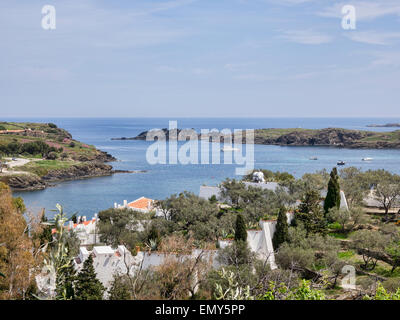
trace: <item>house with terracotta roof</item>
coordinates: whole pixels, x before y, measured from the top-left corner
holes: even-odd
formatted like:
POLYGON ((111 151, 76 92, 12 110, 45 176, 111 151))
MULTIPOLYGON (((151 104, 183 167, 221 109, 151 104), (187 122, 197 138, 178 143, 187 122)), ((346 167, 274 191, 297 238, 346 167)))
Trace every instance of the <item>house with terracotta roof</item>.
MULTIPOLYGON (((70 230, 74 231, 80 241, 80 246, 85 246, 94 245, 100 242, 100 236, 97 232, 97 224, 98 218, 96 213, 91 220, 87 220, 85 216, 79 216, 77 219, 77 223, 72 222, 74 221, 69 221, 65 228, 70 231, 70 230)), ((56 229, 52 229, 53 235, 56 231, 56 229)))
POLYGON ((124 200, 123 205, 119 205, 116 203, 114 203, 114 208, 119 209, 123 209, 127 208, 132 210, 141 212, 145 213, 149 213, 155 209, 154 204, 154 200, 149 198, 143 197, 141 197, 129 203, 128 204, 127 200, 124 200))

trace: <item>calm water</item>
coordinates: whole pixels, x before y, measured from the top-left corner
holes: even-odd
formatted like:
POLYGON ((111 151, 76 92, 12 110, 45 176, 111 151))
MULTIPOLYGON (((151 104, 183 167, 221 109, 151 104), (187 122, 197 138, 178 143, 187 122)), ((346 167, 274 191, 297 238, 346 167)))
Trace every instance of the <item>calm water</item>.
MULTIPOLYGON (((130 201, 142 196, 158 199, 186 190, 198 193, 201 184, 215 185, 227 177, 234 178, 236 165, 149 165, 146 160, 146 149, 152 143, 143 141, 111 141, 111 137, 131 137, 151 128, 168 128, 168 119, 153 118, 95 119, 61 118, 57 119, 15 119, 7 118, 8 121, 29 121, 52 122, 69 131, 75 139, 91 144, 113 155, 121 161, 113 163, 114 169, 137 170, 147 170, 147 173, 129 174, 116 174, 112 176, 60 183, 53 187, 40 191, 15 193, 16 196, 22 196, 28 206, 34 210, 42 208, 53 209, 56 203, 62 204, 68 213, 77 212, 82 215, 92 216, 96 212, 113 206, 114 202, 122 203, 124 199, 130 201)), ((325 168, 329 170, 336 165, 337 160, 345 160, 348 166, 356 166, 365 169, 374 169, 383 168, 400 174, 400 150, 357 150, 315 147, 286 147, 255 145, 255 167, 289 172, 299 177, 306 172, 312 172, 325 168), (360 161, 365 157, 375 158, 371 163, 360 161), (309 161, 310 156, 317 156, 319 161, 309 161)), ((394 130, 390 128, 366 128, 366 124, 375 123, 400 122, 400 119, 319 119, 315 118, 301 119, 263 119, 259 118, 237 119, 225 119, 185 118, 177 119, 179 128, 214 129, 283 128, 317 128, 336 127, 383 131, 394 130)))

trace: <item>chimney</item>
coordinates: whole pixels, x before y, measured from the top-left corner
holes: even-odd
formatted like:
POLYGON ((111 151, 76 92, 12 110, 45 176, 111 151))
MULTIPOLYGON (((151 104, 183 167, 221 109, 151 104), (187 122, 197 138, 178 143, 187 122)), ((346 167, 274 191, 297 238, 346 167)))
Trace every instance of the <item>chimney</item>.
POLYGON ((77 223, 80 224, 81 222, 81 216, 78 216, 77 219, 77 223))
POLYGON ((83 216, 82 218, 83 222, 86 222, 86 216, 83 216))
POLYGON ((127 203, 128 205, 127 200, 124 200, 123 202, 123 206, 126 207, 127 207, 127 203))

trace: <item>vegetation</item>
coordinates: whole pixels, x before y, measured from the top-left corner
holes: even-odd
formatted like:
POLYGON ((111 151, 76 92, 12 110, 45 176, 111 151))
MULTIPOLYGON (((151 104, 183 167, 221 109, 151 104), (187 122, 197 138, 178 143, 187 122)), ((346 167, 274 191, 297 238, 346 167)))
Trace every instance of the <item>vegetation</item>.
POLYGON ((235 241, 237 242, 241 241, 245 242, 247 239, 247 233, 245 223, 242 215, 240 214, 238 214, 236 220, 235 237, 235 241))
POLYGON ((75 298, 78 300, 102 300, 104 295, 105 289, 101 282, 96 278, 96 274, 93 265, 93 259, 92 255, 88 255, 90 256, 84 261, 82 269, 76 277, 75 290, 75 298))
MULTIPOLYGON (((55 275, 56 291, 52 299, 68 300, 109 299, 115 300, 166 299, 315 300, 342 298, 383 300, 398 299, 400 284, 400 239, 398 218, 393 209, 397 209, 397 175, 380 170, 363 172, 355 168, 345 168, 339 174, 334 168, 330 175, 325 171, 308 174, 299 179, 281 179, 275 191, 246 186, 243 181, 227 179, 221 183, 223 203, 217 199, 202 199, 190 192, 176 194, 156 202, 161 214, 138 212, 126 209, 108 209, 99 213, 98 233, 103 244, 112 246, 125 245, 133 256, 142 251, 165 254, 167 258, 160 265, 146 268, 134 261, 125 267, 136 272, 115 273, 111 286, 105 288, 97 277, 91 256, 83 262, 83 267, 78 268, 74 261, 80 244, 75 234, 64 227, 68 220, 59 204, 54 219, 49 220, 41 211, 34 221, 26 217, 29 212, 21 199, 13 198, 8 187, 0 183, 0 299, 29 299, 43 295, 35 286, 34 276, 46 269, 55 275), (258 229, 260 219, 277 220, 273 241, 276 269, 272 270, 267 256, 257 254, 250 249, 247 241, 248 229, 258 229), (356 290, 345 291, 341 286, 349 268, 354 268, 357 277, 356 290), (349 210, 340 208, 337 201, 339 185, 350 193, 349 210), (382 209, 366 207, 363 200, 367 197, 377 200, 382 209), (321 190, 327 190, 325 201, 327 211, 322 207, 321 190), (288 225, 286 212, 294 212, 294 220, 288 225), (221 239, 236 240, 223 243, 229 245, 219 248, 221 239), (219 267, 213 268, 215 258, 219 267)), ((273 174, 274 179, 280 175, 273 174)))
POLYGON ((340 190, 338 173, 336 168, 333 168, 330 175, 330 179, 328 185, 327 194, 324 203, 324 208, 325 214, 329 212, 330 209, 335 208, 339 209, 340 205, 340 190))
POLYGON ((281 207, 279 213, 276 226, 275 232, 272 239, 274 248, 276 251, 282 243, 287 242, 289 237, 288 230, 288 226, 286 213, 287 211, 285 207, 281 207))

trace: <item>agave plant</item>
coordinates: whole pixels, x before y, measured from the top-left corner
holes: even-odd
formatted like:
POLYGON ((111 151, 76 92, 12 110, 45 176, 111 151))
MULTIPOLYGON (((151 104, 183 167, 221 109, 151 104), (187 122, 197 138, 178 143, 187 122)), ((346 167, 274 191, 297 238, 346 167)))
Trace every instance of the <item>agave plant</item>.
POLYGON ((147 249, 148 247, 150 251, 156 251, 158 246, 157 240, 153 239, 149 239, 148 243, 146 243, 147 249))
POLYGON ((58 212, 54 218, 54 222, 50 224, 54 226, 56 231, 54 237, 53 245, 51 246, 47 256, 44 260, 43 272, 47 272, 55 277, 64 269, 70 266, 70 260, 66 238, 66 231, 64 226, 68 219, 64 213, 63 208, 60 204, 56 205, 57 210, 52 210, 58 212))

